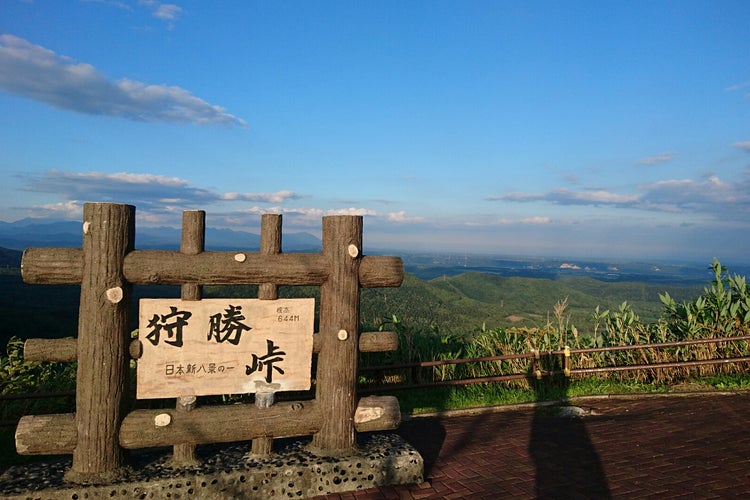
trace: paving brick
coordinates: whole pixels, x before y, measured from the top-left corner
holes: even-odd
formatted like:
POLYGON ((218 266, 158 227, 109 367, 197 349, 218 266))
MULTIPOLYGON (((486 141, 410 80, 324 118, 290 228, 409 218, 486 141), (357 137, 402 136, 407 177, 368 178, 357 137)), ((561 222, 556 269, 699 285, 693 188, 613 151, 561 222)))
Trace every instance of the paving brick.
POLYGON ((750 497, 750 427, 746 424, 750 409, 750 392, 731 395, 703 395, 664 397, 628 397, 578 401, 571 403, 596 410, 599 415, 574 420, 550 416, 541 417, 528 408, 462 416, 420 417, 403 422, 398 432, 420 451, 425 461, 425 484, 378 487, 367 492, 381 496, 356 496, 357 499, 446 498, 535 498, 546 491, 578 498, 733 498, 750 497))

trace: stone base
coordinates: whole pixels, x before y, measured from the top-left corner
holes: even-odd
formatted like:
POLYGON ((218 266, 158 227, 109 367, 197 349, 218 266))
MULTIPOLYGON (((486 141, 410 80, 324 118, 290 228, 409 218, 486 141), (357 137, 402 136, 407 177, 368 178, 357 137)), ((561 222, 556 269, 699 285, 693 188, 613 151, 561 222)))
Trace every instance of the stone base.
POLYGON ((359 435, 358 453, 352 456, 336 458, 316 455, 308 449, 309 442, 281 440, 274 443, 274 452, 266 458, 249 457, 250 443, 199 447, 197 451, 201 465, 179 468, 170 465, 171 449, 134 453, 130 457, 118 480, 107 484, 81 485, 65 482, 64 474, 71 466, 71 459, 50 463, 39 463, 12 467, 0 476, 0 497, 12 499, 155 498, 207 498, 211 499, 248 498, 303 498, 397 484, 413 484, 423 482, 424 465, 421 455, 397 434, 359 435))

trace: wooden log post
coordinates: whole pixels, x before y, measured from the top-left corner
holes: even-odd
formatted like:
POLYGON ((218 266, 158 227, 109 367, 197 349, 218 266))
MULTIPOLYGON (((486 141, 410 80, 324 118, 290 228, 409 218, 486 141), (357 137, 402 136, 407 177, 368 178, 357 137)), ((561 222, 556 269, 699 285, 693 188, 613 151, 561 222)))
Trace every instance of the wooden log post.
MULTIPOLYGON (((205 250, 205 211, 199 210, 183 211, 181 241, 180 251, 185 254, 192 255, 197 255, 205 250)), ((174 446, 173 451, 172 463, 177 466, 186 466, 198 464, 195 443, 181 443, 174 446)), ((188 301, 197 301, 202 299, 202 286, 194 283, 181 285, 181 299, 188 301)), ((197 397, 190 395, 177 397, 176 410, 183 412, 193 411, 197 403, 197 397)))
POLYGON ((83 229, 83 259, 77 349, 78 359, 76 401, 76 416, 77 442, 73 455, 72 467, 65 479, 75 482, 105 482, 116 477, 122 462, 122 454, 118 442, 118 433, 123 414, 123 405, 128 377, 128 365, 129 317, 131 286, 124 278, 122 272, 125 255, 133 249, 135 233, 135 206, 105 203, 85 203, 83 229))
POLYGON ((360 284, 358 276, 362 250, 362 238, 363 224, 361 216, 323 216, 322 240, 324 257, 328 260, 330 273, 327 279, 321 286, 320 322, 321 348, 318 358, 316 381, 316 397, 327 416, 320 430, 313 437, 312 448, 328 455, 344 456, 355 452, 355 437, 354 414, 356 406, 356 383, 359 317, 360 284))
MULTIPOLYGON (((281 253, 282 245, 282 216, 279 214, 263 214, 261 220, 261 228, 260 251, 260 255, 276 255, 281 253)), ((271 454, 273 442, 273 437, 260 437, 252 441, 252 454, 256 456, 265 456, 271 454)), ((262 283, 259 285, 258 298, 262 300, 274 300, 278 299, 278 285, 274 283, 262 283)), ((261 392, 255 393, 255 404, 260 409, 267 408, 273 405, 275 396, 273 392, 261 392)))

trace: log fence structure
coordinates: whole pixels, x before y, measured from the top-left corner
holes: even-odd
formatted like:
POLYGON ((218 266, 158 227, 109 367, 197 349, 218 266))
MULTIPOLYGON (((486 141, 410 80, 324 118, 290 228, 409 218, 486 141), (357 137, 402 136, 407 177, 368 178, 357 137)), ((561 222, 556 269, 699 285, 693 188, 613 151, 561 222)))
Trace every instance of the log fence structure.
POLYGON ((273 438, 312 436, 311 449, 328 456, 346 456, 355 452, 357 432, 394 430, 401 420, 397 398, 390 396, 357 397, 357 353, 396 350, 398 337, 392 332, 359 332, 360 287, 400 287, 404 272, 401 258, 386 256, 365 256, 362 252, 362 218, 358 216, 327 216, 322 218, 322 254, 281 253, 281 215, 262 216, 260 252, 204 251, 205 211, 184 211, 180 251, 135 249, 135 206, 110 203, 86 203, 83 212, 83 248, 28 248, 22 258, 22 277, 29 284, 81 284, 78 333, 75 339, 30 339, 24 347, 25 359, 37 361, 77 361, 76 410, 73 414, 25 416, 18 423, 15 446, 20 454, 73 454, 73 461, 65 479, 73 483, 97 484, 115 479, 125 463, 124 450, 162 446, 174 446, 173 459, 177 465, 195 463, 195 445, 252 440, 252 454, 269 455, 273 438), (259 285, 259 300, 277 300, 279 285, 320 285, 319 329, 313 336, 313 352, 317 354, 314 400, 273 402, 273 395, 256 396, 256 405, 195 406, 195 397, 180 397, 173 408, 127 410, 129 363, 143 351, 139 340, 130 340, 132 285, 181 285, 181 300, 201 301, 202 285, 259 285), (154 424, 166 413, 168 424, 154 424))

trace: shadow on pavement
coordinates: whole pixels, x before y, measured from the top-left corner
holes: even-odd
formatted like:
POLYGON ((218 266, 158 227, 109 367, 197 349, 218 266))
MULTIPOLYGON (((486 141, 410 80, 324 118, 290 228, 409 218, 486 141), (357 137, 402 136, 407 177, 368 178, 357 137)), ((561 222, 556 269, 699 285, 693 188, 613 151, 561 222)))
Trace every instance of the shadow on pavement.
POLYGON ((434 417, 420 417, 404 421, 401 423, 397 432, 410 444, 416 448, 422 456, 424 463, 424 478, 428 477, 439 455, 441 449, 445 440, 446 432, 444 426, 438 418, 434 417))
POLYGON ((561 376, 557 378, 548 377, 539 381, 534 377, 530 378, 537 393, 537 402, 549 398, 550 384, 559 390, 563 401, 562 405, 537 407, 533 418, 529 446, 529 451, 536 470, 535 486, 537 498, 541 499, 584 498, 606 499, 611 498, 609 486, 599 457, 586 429, 585 421, 586 417, 576 412, 577 408, 567 405, 568 378, 561 376))

